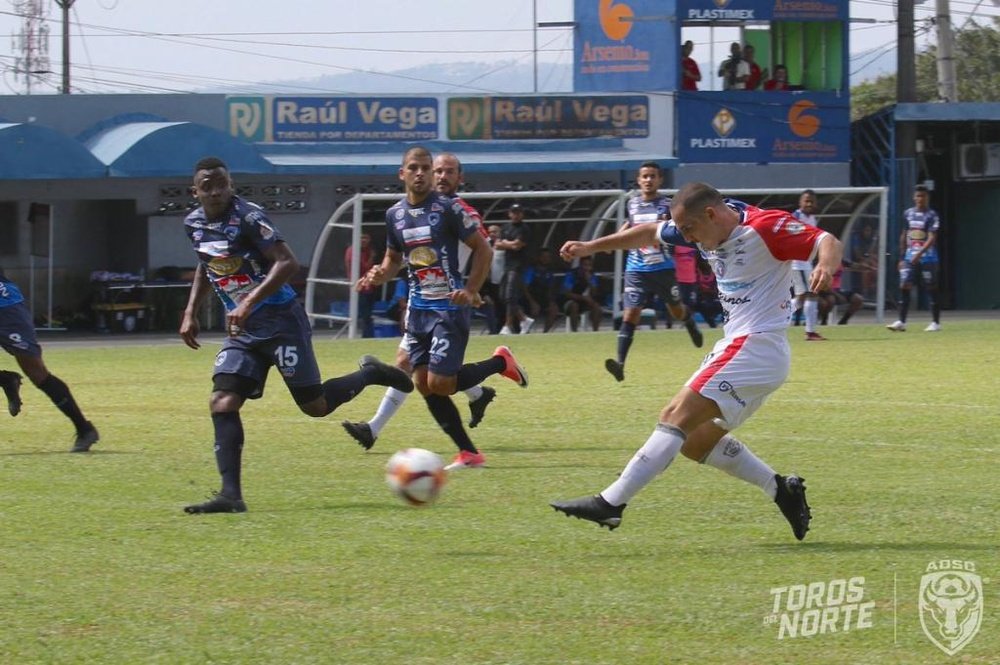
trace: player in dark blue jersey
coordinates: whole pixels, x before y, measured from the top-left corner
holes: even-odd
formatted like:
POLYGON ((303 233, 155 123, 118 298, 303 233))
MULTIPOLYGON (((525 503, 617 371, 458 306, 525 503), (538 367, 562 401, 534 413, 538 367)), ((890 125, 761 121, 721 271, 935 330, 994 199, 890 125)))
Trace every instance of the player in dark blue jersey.
POLYGON ((404 153, 398 178, 404 183, 406 196, 386 211, 386 252, 382 263, 372 268, 358 283, 357 289, 380 285, 393 278, 405 261, 408 268, 409 299, 405 334, 409 337, 408 350, 416 386, 424 398, 433 417, 460 450, 449 468, 478 467, 485 465, 485 457, 474 445, 465 430, 459 412, 449 395, 477 385, 490 375, 500 374, 526 388, 528 378, 507 347, 499 346, 488 360, 464 365, 464 355, 468 340, 472 307, 479 302, 478 292, 490 268, 492 250, 478 229, 478 220, 469 213, 463 202, 440 194, 434 190, 432 156, 426 148, 417 145, 404 153), (460 242, 472 249, 471 266, 467 282, 463 277, 458 252, 460 242))
POLYGON ((212 288, 226 308, 227 337, 215 360, 210 408, 215 434, 215 453, 223 489, 206 502, 185 507, 186 513, 245 512, 240 472, 244 433, 240 412, 245 400, 261 397, 270 367, 276 366, 298 407, 309 416, 323 417, 359 394, 368 384, 389 385, 407 393, 414 388, 407 374, 368 355, 361 358, 359 371, 323 382, 313 349, 310 324, 288 281, 299 269, 299 263, 279 232, 261 208, 235 195, 227 165, 216 157, 206 157, 195 166, 193 192, 201 206, 185 218, 185 230, 200 263, 195 275, 179 334, 192 350, 201 347, 197 340, 200 329, 196 313, 212 288))
MULTIPOLYGON (((17 285, 8 279, 0 268, 0 345, 14 357, 21 369, 33 384, 48 396, 51 400, 72 422, 77 430, 72 452, 87 452, 99 439, 98 432, 91 422, 84 417, 69 388, 62 380, 50 373, 42 359, 42 350, 37 340, 31 314, 17 285)), ((13 417, 19 414, 22 404, 19 391, 22 379, 19 373, 3 370, 0 374, 0 385, 7 398, 9 412, 13 417)))
POLYGON ((915 283, 926 290, 928 301, 932 316, 932 321, 924 330, 931 332, 940 331, 940 304, 938 299, 939 260, 936 244, 941 222, 940 218, 935 210, 929 208, 929 192, 926 186, 918 185, 915 189, 913 198, 915 205, 903 213, 903 229, 900 240, 900 251, 898 267, 900 278, 901 300, 898 320, 886 327, 892 331, 905 331, 908 312, 910 304, 912 287, 915 283))
MULTIPOLYGON (((624 380, 624 366, 644 305, 650 295, 658 295, 668 308, 672 316, 683 323, 695 347, 702 347, 703 337, 694 320, 691 311, 681 300, 675 277, 674 262, 666 246, 657 245, 628 250, 624 276, 623 312, 622 321, 617 338, 617 358, 605 360, 605 368, 619 381, 624 380)), ((662 168, 655 162, 644 162, 637 172, 637 183, 640 193, 628 201, 627 216, 623 229, 650 223, 656 224, 670 218, 670 199, 658 193, 663 183, 662 168)))
MULTIPOLYGON (((463 204, 465 214, 473 219, 480 234, 487 238, 481 216, 477 210, 456 195, 463 180, 462 165, 457 156, 451 153, 440 153, 433 159, 433 178, 435 191, 463 204)), ((406 400, 406 394, 392 388, 388 388, 373 417, 367 421, 352 422, 348 420, 342 421, 342 427, 366 450, 371 449, 384 427, 406 400)), ((472 416, 468 426, 475 428, 484 417, 486 408, 496 396, 496 391, 491 387, 475 385, 464 391, 469 399, 469 406, 472 416)), ((408 373, 412 373, 409 355, 410 338, 405 330, 397 352, 396 365, 408 373)), ((459 245, 459 260, 464 275, 468 272, 469 257, 464 255, 472 253, 464 243, 459 245)), ((407 281, 399 280, 403 288, 402 294, 395 297, 405 302, 409 295, 407 281)))

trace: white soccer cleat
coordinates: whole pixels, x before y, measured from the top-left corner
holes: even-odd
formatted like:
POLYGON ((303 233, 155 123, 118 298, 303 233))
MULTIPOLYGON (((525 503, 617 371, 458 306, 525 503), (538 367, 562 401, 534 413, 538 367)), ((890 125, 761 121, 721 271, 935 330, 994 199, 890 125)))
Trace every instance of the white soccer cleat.
POLYGON ((925 331, 930 332, 937 332, 941 330, 940 324, 936 322, 931 322, 925 329, 925 331))
POLYGON ((504 325, 497 334, 502 335, 508 335, 512 334, 512 332, 510 328, 506 325, 504 325))
POLYGON ((531 332, 532 328, 535 323, 535 319, 527 317, 522 321, 520 334, 528 334, 531 332))
POLYGON ((893 323, 889 325, 887 325, 887 329, 891 331, 898 332, 902 332, 906 330, 906 324, 899 320, 898 320, 893 323))

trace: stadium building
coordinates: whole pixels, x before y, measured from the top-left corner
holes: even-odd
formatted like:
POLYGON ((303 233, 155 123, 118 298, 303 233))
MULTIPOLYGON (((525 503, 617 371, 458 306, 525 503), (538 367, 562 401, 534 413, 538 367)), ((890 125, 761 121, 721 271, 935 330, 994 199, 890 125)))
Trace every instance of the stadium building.
MULTIPOLYGON (((629 189, 637 166, 652 159, 666 168, 668 188, 701 179, 728 190, 762 189, 845 188, 852 184, 847 57, 847 2, 776 3, 769 0, 735 0, 722 9, 712 0, 632 0, 616 4, 613 16, 595 0, 575 0, 574 92, 570 94, 469 95, 223 95, 219 94, 22 96, 0 97, 0 259, 9 276, 25 286, 38 319, 54 310, 72 313, 112 299, 105 288, 95 289, 92 276, 145 282, 155 276, 176 280, 193 261, 180 222, 192 203, 188 188, 193 164, 203 155, 218 155, 230 165, 240 194, 266 207, 305 264, 334 211, 357 193, 399 192, 397 169, 404 148, 415 143, 458 154, 464 164, 468 191, 509 193, 507 197, 477 202, 487 221, 500 220, 515 193, 629 189), (679 90, 680 48, 684 27, 702 25, 741 26, 747 44, 755 44, 761 68, 787 62, 793 89, 779 92, 755 90, 697 91, 679 90)), ((575 196, 536 198, 528 221, 547 224, 544 240, 552 246, 592 228, 602 202, 575 196)), ((380 211, 368 207, 360 220, 379 237, 380 211)), ((952 290, 945 300, 970 308, 957 283, 946 279, 952 290)), ((945 260, 961 264, 960 244, 946 240, 945 260)), ((958 225, 959 214, 934 199, 950 228, 958 225)), ((768 201, 769 205, 795 207, 794 195, 768 201)), ((341 235, 331 256, 341 256, 351 236, 341 235)), ((886 177, 854 184, 897 185, 886 177)))

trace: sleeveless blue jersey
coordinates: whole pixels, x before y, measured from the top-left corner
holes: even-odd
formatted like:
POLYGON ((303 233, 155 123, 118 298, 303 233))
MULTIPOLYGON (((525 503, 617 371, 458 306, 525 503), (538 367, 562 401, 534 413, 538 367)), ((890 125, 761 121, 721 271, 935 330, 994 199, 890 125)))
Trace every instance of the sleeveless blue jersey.
MULTIPOLYGON (((661 195, 650 201, 645 201, 640 195, 629 199, 627 205, 627 215, 626 228, 648 223, 657 223, 670 219, 670 198, 661 195)), ((652 272, 670 269, 674 269, 674 262, 666 247, 662 245, 652 245, 645 247, 629 250, 626 257, 625 270, 631 272, 652 272)))
POLYGON ((419 204, 411 205, 405 198, 389 208, 386 214, 386 245, 403 255, 408 268, 409 306, 414 309, 437 310, 461 310, 459 306, 452 305, 448 297, 450 292, 464 287, 459 255, 459 244, 478 230, 478 220, 469 214, 461 200, 433 192, 419 204))
MULTIPOLYGON (((201 206, 185 218, 185 230, 212 286, 228 312, 234 310, 243 298, 264 281, 272 263, 263 253, 277 242, 283 241, 283 237, 260 207, 235 195, 228 210, 218 219, 208 220, 201 206)), ((264 305, 277 305, 292 301, 297 295, 289 285, 285 284, 276 292, 260 303, 255 310, 264 305)))
MULTIPOLYGON (((940 225, 940 219, 937 213, 932 209, 921 211, 914 207, 906 210, 903 214, 906 231, 905 248, 905 260, 909 261, 912 257, 924 244, 931 233, 938 233, 940 225)), ((938 263, 937 242, 923 253, 920 259, 921 263, 931 264, 938 263)))

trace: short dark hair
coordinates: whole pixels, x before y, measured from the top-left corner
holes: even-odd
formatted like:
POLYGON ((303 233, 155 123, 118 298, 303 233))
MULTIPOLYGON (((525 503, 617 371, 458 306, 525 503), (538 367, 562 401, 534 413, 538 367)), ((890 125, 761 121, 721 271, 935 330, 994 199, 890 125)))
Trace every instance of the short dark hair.
POLYGON ((207 156, 200 159, 196 164, 194 168, 195 173, 204 170, 214 170, 220 168, 224 169, 228 171, 228 167, 222 159, 214 156, 207 156))
POLYGON ((814 196, 816 196, 816 192, 812 189, 804 189, 800 194, 800 196, 807 194, 814 196))
POLYGON ((917 184, 914 189, 914 192, 920 192, 929 193, 929 190, 927 186, 922 184, 917 184))
POLYGON ((680 189, 674 196, 672 200, 672 206, 677 207, 682 207, 686 210, 690 210, 699 211, 703 208, 723 203, 724 200, 720 192, 710 185, 703 182, 692 182, 684 185, 680 189))
POLYGON ((655 169, 658 173, 662 174, 662 168, 657 162, 653 161, 646 161, 640 164, 638 171, 644 168, 651 168, 655 169))
POLYGON ((402 164, 405 164, 408 159, 413 155, 420 155, 432 159, 432 154, 429 149, 422 145, 413 145, 404 152, 402 159, 402 164))

